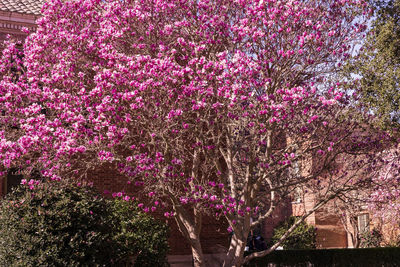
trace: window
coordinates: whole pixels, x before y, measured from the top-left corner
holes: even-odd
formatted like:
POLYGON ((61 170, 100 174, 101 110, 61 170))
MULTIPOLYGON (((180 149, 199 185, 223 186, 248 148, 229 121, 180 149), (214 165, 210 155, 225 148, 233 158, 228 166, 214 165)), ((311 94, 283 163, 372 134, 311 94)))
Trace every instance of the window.
POLYGON ((296 187, 293 194, 293 202, 296 203, 302 203, 303 201, 304 193, 302 189, 303 188, 297 187, 296 187))
POLYGON ((369 214, 367 213, 363 214, 361 214, 357 216, 357 220, 358 228, 359 233, 363 233, 367 231, 369 231, 369 214))

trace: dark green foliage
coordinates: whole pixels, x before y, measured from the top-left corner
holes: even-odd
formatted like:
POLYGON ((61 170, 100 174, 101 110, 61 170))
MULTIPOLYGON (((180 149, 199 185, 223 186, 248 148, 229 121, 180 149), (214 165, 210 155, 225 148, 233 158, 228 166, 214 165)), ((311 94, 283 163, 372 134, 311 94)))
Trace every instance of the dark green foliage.
POLYGON ((371 248, 380 247, 383 239, 382 234, 378 229, 375 228, 371 231, 365 231, 365 232, 361 234, 360 241, 360 247, 363 248, 371 248))
POLYGON ((120 260, 117 265, 127 264, 131 259, 135 259, 135 266, 139 267, 152 266, 165 266, 167 262, 166 256, 169 248, 168 245, 168 225, 156 220, 150 216, 139 211, 136 205, 131 205, 134 204, 120 199, 110 200, 114 221, 118 221, 116 227, 118 230, 114 236, 114 240, 119 244, 124 245, 120 247, 119 256, 120 260))
MULTIPOLYGON (((281 245, 285 249, 312 249, 316 247, 316 231, 314 227, 304 222, 299 225, 281 245)), ((275 228, 273 233, 272 242, 275 243, 279 240, 298 219, 297 217, 292 216, 287 219, 281 223, 275 228)))
POLYGON ((112 257, 111 242, 112 226, 106 202, 95 193, 92 188, 65 182, 38 183, 33 190, 27 185, 18 187, 1 202, 0 221, 0 266, 86 266, 99 264, 110 261, 112 257))
POLYGON ((0 207, 0 266, 125 266, 133 266, 132 260, 137 259, 137 266, 163 266, 165 262, 165 255, 168 248, 166 244, 166 225, 157 222, 151 217, 131 208, 133 202, 106 200, 97 194, 93 188, 86 186, 79 186, 70 181, 38 182, 32 190, 31 185, 19 186, 2 201, 0 207))
POLYGON ((400 266, 400 248, 364 248, 362 249, 329 249, 307 250, 288 250, 274 251, 268 255, 262 258, 257 258, 253 260, 246 266, 257 267, 261 267, 268 266, 268 264, 275 264, 275 266, 296 267, 312 267, 316 266, 327 267, 375 267, 380 266, 391 267, 400 266))
POLYGON ((347 68, 348 78, 360 77, 361 98, 367 109, 373 110, 375 115, 380 118, 383 126, 398 126, 400 122, 400 14, 400 0, 380 0, 378 1, 370 1, 375 11, 374 18, 371 24, 371 30, 364 42, 364 46, 360 56, 350 63, 347 68))

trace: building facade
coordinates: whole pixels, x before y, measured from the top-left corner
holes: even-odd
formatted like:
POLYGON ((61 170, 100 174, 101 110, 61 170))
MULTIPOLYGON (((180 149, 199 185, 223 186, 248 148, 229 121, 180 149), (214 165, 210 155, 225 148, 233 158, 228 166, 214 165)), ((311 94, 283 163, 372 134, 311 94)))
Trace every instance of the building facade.
POLYGON ((14 39, 23 40, 27 35, 20 30, 24 27, 28 28, 30 31, 34 31, 36 28, 36 20, 40 17, 40 13, 43 1, 27 0, 22 1, 14 0, 0 0, 0 40, 5 40, 7 37, 7 35, 11 35, 14 39))

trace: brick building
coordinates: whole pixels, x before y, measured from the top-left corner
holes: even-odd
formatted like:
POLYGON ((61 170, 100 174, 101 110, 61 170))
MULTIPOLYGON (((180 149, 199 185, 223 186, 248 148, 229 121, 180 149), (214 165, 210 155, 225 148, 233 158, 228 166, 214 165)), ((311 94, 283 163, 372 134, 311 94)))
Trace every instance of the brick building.
POLYGON ((32 31, 36 28, 35 22, 38 17, 39 19, 42 3, 41 1, 29 0, 20 1, 16 0, 0 0, 0 40, 5 40, 7 35, 12 35, 15 39, 23 40, 27 35, 21 31, 22 27, 25 27, 32 31))

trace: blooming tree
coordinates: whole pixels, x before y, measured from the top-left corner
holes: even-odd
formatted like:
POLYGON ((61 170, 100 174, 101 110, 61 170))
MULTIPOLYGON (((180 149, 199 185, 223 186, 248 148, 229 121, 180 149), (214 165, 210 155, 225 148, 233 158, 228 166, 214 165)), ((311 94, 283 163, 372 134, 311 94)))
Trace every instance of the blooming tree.
MULTIPOLYGON (((345 192, 337 197, 334 202, 334 206, 336 210, 340 215, 341 222, 352 240, 353 247, 359 247, 363 233, 359 230, 359 215, 368 212, 379 222, 377 226, 381 228, 386 227, 393 227, 393 230, 398 227, 400 221, 399 212, 399 200, 400 192, 399 181, 400 177, 399 170, 399 157, 398 146, 394 145, 379 152, 369 164, 368 171, 371 172, 368 179, 364 179, 368 186, 362 190, 345 192)), ((392 236, 385 236, 391 240, 387 240, 390 242, 396 241, 394 236, 395 232, 394 230, 392 236)))
MULTIPOLYGON (((167 206, 166 216, 173 217, 191 246, 196 267, 205 265, 200 239, 202 215, 207 214, 225 218, 233 234, 223 266, 239 266, 252 258, 270 253, 293 230, 297 223, 271 249, 242 258, 249 231, 271 215, 278 202, 289 196, 297 186, 305 186, 318 193, 318 200, 314 208, 306 213, 301 221, 319 207, 343 192, 364 186, 371 174, 367 171, 375 151, 380 149, 387 135, 363 132, 367 124, 358 124, 350 96, 334 74, 341 62, 350 56, 353 43, 366 28, 361 22, 366 14, 366 4, 357 0, 304 1, 144 0, 108 1, 88 0, 62 1, 54 0, 45 3, 37 31, 29 36, 24 46, 23 75, 13 80, 6 72, 2 82, 0 104, 5 109, 1 134, 1 159, 6 168, 16 164, 29 170, 34 162, 44 175, 56 179, 66 175, 81 175, 102 162, 110 162, 147 194, 149 201, 141 207, 147 211, 167 206), (339 161, 350 161, 346 169, 335 169, 339 161), (15 123, 16 133, 11 134, 9 127, 15 123)), ((18 52, 11 45, 3 53, 4 61, 18 52)), ((4 69, 16 63, 9 60, 4 69)))
POLYGON ((363 192, 356 191, 351 192, 344 197, 338 197, 334 202, 335 211, 339 214, 340 221, 351 240, 351 245, 355 248, 359 248, 360 246, 362 234, 366 234, 362 231, 366 229, 360 229, 359 216, 367 211, 366 207, 368 206, 368 198, 367 193, 370 193, 370 190, 364 190, 363 192))
POLYGON ((374 185, 368 198, 370 210, 377 216, 381 217, 385 221, 397 226, 400 221, 400 203, 399 199, 400 195, 400 189, 399 185, 400 179, 400 167, 398 147, 384 152, 382 159, 384 165, 379 174, 374 177, 374 185))

